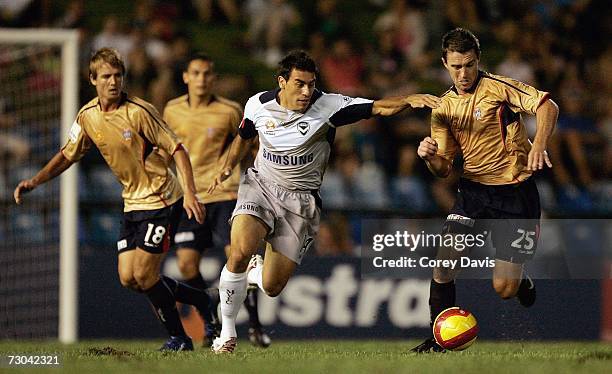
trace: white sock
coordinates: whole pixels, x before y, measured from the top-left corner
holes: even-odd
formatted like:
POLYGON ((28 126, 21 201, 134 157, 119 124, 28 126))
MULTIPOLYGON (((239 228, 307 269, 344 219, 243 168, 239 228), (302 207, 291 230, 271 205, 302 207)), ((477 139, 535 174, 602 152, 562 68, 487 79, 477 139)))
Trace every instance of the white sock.
POLYGON ((247 291, 247 285, 246 272, 242 273, 231 273, 225 265, 220 275, 219 285, 222 325, 221 338, 226 339, 230 337, 237 337, 236 329, 235 325, 238 312, 246 297, 247 291))

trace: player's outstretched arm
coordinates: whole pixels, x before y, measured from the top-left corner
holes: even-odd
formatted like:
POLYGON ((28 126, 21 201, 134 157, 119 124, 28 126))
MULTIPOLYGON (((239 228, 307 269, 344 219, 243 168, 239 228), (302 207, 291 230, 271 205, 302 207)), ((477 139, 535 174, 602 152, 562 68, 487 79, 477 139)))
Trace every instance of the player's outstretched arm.
POLYGON ((409 107, 416 108, 422 108, 426 106, 433 109, 437 108, 441 104, 441 99, 433 95, 425 94, 415 94, 407 96, 385 98, 374 101, 372 108, 372 115, 389 116, 396 114, 409 107))
POLYGON ((34 177, 20 182, 14 191, 14 199, 17 204, 21 204, 22 200, 22 195, 33 190, 38 186, 54 178, 59 175, 71 166, 73 162, 67 159, 60 150, 34 177))
POLYGON ((549 139, 553 132, 557 119, 559 111, 558 105, 553 101, 548 99, 536 110, 536 120, 537 124, 536 133, 532 147, 528 155, 527 168, 532 171, 541 170, 543 169, 545 164, 550 168, 552 164, 546 151, 549 139))
POLYGON ((196 189, 191 164, 186 151, 182 145, 173 153, 173 158, 175 162, 184 186, 184 197, 183 206, 189 218, 195 217, 196 221, 201 224, 204 222, 205 213, 205 209, 198 200, 196 194, 196 189))
POLYGON ((216 177, 215 178, 208 188, 208 194, 213 193, 216 188, 232 175, 233 170, 252 148, 255 143, 256 136, 250 139, 243 139, 240 135, 235 137, 229 148, 225 162, 220 167, 216 177))
POLYGON ((436 141, 430 137, 427 137, 421 141, 417 150, 418 156, 424 160, 429 170, 437 177, 446 178, 450 173, 452 169, 452 163, 443 157, 437 154, 438 149, 438 145, 436 141))

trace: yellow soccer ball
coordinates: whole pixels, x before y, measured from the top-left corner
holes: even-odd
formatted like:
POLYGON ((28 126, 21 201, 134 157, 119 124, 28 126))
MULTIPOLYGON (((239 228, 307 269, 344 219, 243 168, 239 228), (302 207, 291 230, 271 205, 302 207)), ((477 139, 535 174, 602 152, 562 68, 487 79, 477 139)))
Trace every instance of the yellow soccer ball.
POLYGON ((433 325, 433 334, 436 341, 440 346, 448 350, 459 351, 467 348, 475 342, 479 329, 478 324, 476 319, 472 313, 457 307, 452 307, 441 312, 436 318, 433 325))

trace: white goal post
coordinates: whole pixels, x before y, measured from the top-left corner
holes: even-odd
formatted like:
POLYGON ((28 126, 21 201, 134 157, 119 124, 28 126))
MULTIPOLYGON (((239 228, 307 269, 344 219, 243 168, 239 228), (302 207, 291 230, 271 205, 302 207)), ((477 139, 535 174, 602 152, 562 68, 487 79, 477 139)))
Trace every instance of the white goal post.
MULTIPOLYGON (((58 337, 61 343, 73 343, 77 341, 78 335, 78 253, 77 249, 78 237, 78 193, 77 189, 78 169, 74 164, 72 167, 62 174, 60 184, 60 235, 59 314, 58 337)), ((0 28, 0 43, 9 44, 54 45, 61 46, 61 134, 67 134, 78 110, 78 81, 79 77, 78 56, 78 32, 74 30, 48 29, 14 29, 0 28)))

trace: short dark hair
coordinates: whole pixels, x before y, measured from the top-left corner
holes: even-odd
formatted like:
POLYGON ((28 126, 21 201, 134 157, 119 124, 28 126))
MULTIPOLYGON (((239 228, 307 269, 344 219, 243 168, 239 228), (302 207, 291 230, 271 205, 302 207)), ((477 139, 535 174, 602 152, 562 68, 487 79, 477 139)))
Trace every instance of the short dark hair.
POLYGON ((208 55, 203 52, 196 52, 191 54, 190 54, 187 59, 184 60, 183 69, 184 72, 187 72, 190 64, 194 61, 199 60, 206 61, 204 62, 209 62, 214 69, 214 62, 209 55, 208 55))
POLYGON ((455 28, 444 35, 442 39, 442 57, 445 62, 447 61, 447 54, 449 51, 453 52, 466 53, 473 49, 479 59, 481 53, 479 40, 471 31, 461 28, 455 28))
POLYGON ((279 62, 277 76, 282 76, 286 80, 288 80, 293 69, 296 69, 304 71, 311 72, 318 76, 319 72, 317 66, 315 62, 308 54, 308 53, 302 50, 294 50, 288 54, 279 62))
POLYGON ((89 73, 92 78, 95 79, 97 78, 97 72, 100 67, 105 63, 109 64, 111 67, 120 69, 123 77, 125 74, 125 65, 123 60, 121 56, 116 49, 105 47, 96 51, 92 56, 89 63, 89 73))

